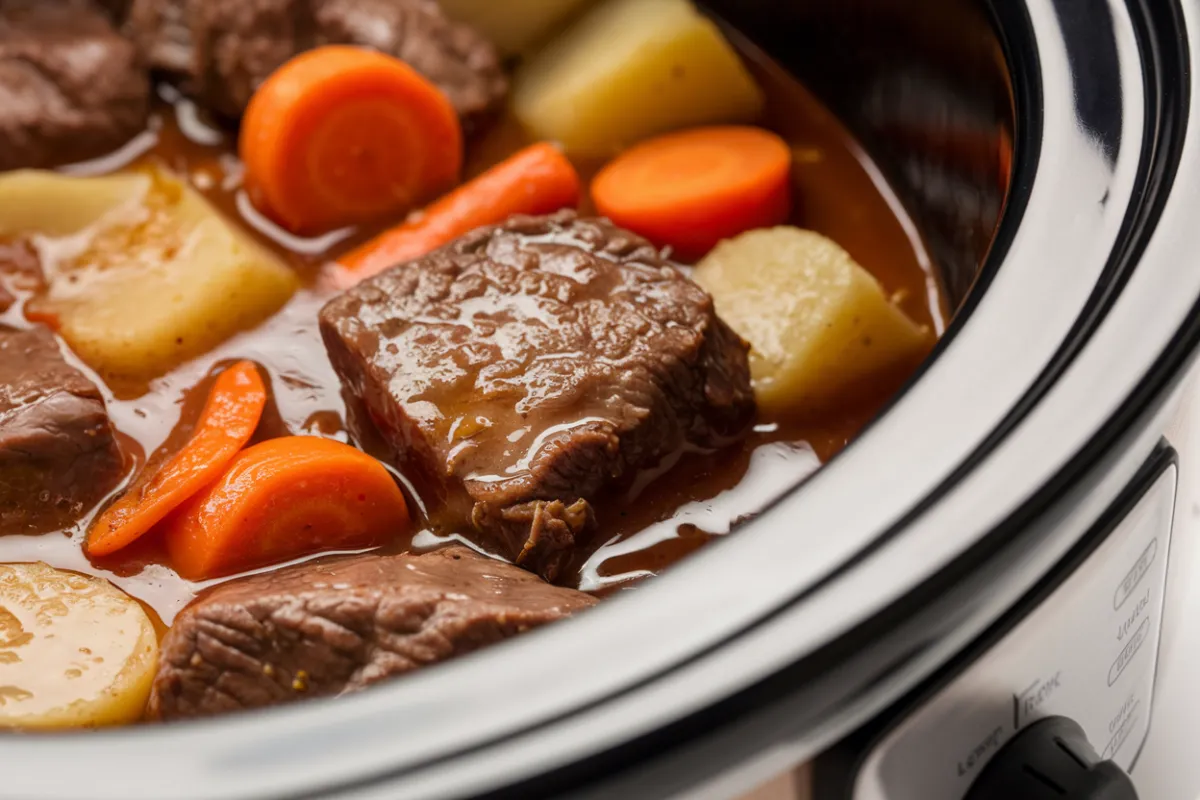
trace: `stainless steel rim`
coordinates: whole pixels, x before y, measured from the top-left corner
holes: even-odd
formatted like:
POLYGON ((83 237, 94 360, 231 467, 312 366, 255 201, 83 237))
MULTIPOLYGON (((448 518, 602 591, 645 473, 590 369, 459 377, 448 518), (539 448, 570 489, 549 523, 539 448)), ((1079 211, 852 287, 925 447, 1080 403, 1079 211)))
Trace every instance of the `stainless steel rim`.
MULTIPOLYGON (((341 787, 365 796, 460 796, 510 784, 611 748, 738 691, 819 650, 927 579, 1017 510, 1089 441, 1139 385, 1189 316, 1200 291, 1200 271, 1178 270, 1195 243, 1187 213, 1200 189, 1179 186, 1139 267, 1045 400, 1008 431, 984 463, 958 474, 1036 383, 1093 305, 1144 178, 1149 103, 1138 36, 1128 8, 1114 1, 1110 33, 1120 78, 1120 135, 1112 152, 1078 122, 1076 82, 1085 79, 1068 45, 1090 22, 1062 15, 1054 2, 1029 7, 1029 48, 1036 53, 1042 127, 1041 154, 1017 232, 998 272, 965 326, 915 384, 869 432, 805 486, 782 499, 738 535, 711 547, 635 593, 552 629, 361 695, 195 724, 0 741, 1 797, 74 798, 83 784, 92 798, 254 798, 312 796, 341 787), (952 478, 958 486, 934 505, 922 501, 952 478), (895 453, 916 455, 897 471, 895 453), (788 638, 762 638, 783 630, 788 638)), ((855 706, 824 709, 824 722, 787 750, 788 759, 818 746, 920 678, 955 639, 929 642, 878 694, 855 706)), ((966 636, 1021 587, 1019 579, 964 617, 957 635, 966 636)), ((1183 155, 1183 170, 1200 169, 1200 149, 1192 138, 1183 155)), ((1035 555, 1051 564, 1058 544, 1035 555)), ((1196 27, 1196 10, 1185 10, 1188 31, 1196 27)))

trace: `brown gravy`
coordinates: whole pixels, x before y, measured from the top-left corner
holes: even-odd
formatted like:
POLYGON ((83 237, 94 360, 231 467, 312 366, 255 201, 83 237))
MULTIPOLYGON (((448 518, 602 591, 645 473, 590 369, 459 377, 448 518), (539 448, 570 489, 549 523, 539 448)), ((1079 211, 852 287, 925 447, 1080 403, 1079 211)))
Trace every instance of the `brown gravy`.
MULTIPOLYGON (((272 399, 256 438, 311 432, 347 440, 340 387, 317 333, 317 310, 331 294, 319 280, 321 265, 378 231, 370 230, 301 241, 274 229, 253 211, 241 190, 234 135, 206 124, 192 105, 166 86, 150 129, 122 153, 83 168, 98 174, 130 164, 160 162, 186 177, 222 212, 245 225, 304 276, 306 287, 274 318, 146 386, 105 386, 109 411, 135 466, 163 459, 185 442, 203 403, 215 367, 236 358, 254 359, 270 375, 272 399)), ((892 380, 824 419, 803 421, 761 417, 753 435, 731 451, 709 454, 685 454, 603 506, 598 533, 590 551, 581 554, 576 565, 579 587, 603 594, 665 569, 756 511, 833 456, 876 414, 897 384, 892 380)), ((872 162, 839 122, 802 86, 769 61, 750 58, 769 99, 766 125, 784 136, 794 146, 795 223, 834 238, 871 272, 912 318, 942 333, 944 307, 933 268, 914 226, 872 162)), ((155 611, 167 623, 203 587, 175 576, 153 535, 116 558, 90 562, 81 550, 87 519, 72 530, 44 535, 0 537, 0 562, 45 561, 53 566, 106 576, 155 611)), ((505 119, 469 146, 467 173, 474 175, 528 143, 514 122, 505 119)), ((446 540, 448 533, 423 530, 395 542, 394 549, 433 547, 446 540)), ((0 324, 26 325, 20 302, 0 316, 0 324)), ((579 162, 577 166, 586 182, 601 164, 579 162)), ((422 510, 420 498, 409 492, 417 512, 422 510)))

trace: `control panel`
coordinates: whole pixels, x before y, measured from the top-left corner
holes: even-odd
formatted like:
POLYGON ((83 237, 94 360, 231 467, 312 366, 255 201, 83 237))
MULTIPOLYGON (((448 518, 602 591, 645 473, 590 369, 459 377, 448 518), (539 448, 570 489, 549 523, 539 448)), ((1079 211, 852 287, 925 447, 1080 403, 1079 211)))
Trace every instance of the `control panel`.
POLYGON ((1172 463, 1163 470, 1113 531, 1072 573, 984 653, 958 673, 879 741, 862 763, 854 783, 854 800, 963 800, 988 762, 1023 730, 1048 717, 1064 717, 1077 723, 1100 758, 1128 771, 1147 734, 1153 691, 1178 469, 1172 463))

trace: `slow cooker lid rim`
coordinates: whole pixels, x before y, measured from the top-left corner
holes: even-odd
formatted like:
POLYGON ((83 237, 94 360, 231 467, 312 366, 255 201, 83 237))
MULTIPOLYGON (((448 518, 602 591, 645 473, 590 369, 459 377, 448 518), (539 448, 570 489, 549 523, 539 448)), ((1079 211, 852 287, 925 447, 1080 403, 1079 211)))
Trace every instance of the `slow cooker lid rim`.
POLYGON ((321 704, 316 704, 319 705, 323 705, 321 704))

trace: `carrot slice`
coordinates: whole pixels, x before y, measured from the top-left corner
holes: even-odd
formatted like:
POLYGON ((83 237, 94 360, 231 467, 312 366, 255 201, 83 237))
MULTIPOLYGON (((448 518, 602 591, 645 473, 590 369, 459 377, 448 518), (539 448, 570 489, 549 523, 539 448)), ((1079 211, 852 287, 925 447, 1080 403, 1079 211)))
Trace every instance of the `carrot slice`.
POLYGON ((245 167, 245 186, 253 203, 266 215, 293 232, 310 234, 410 211, 454 185, 460 178, 463 156, 463 134, 456 111, 441 90, 402 61, 384 54, 346 46, 324 46, 301 54, 279 68, 255 91, 243 120, 238 148, 245 167))
POLYGON ((89 554, 98 557, 108 555, 131 544, 191 497, 217 478, 253 434, 263 413, 267 396, 263 381, 252 361, 240 361, 222 372, 215 381, 191 438, 183 448, 145 482, 132 488, 98 517, 89 531, 86 548, 89 554))
POLYGON ((658 246, 670 246, 684 258, 701 257, 722 240, 755 228, 775 226, 787 220, 791 206, 790 174, 791 156, 787 143, 773 133, 753 127, 723 126, 689 130, 659 137, 633 147, 604 167, 592 182, 591 191, 597 210, 618 225, 645 236, 658 246))
POLYGON ((389 472, 376 460, 351 446, 323 438, 299 436, 269 440, 242 451, 219 480, 197 495, 164 523, 165 540, 173 567, 183 577, 194 580, 213 578, 326 550, 364 548, 383 544, 408 528, 409 517, 404 497, 389 472))
POLYGON ((543 214, 578 205, 581 189, 580 179, 574 167, 558 148, 548 143, 540 143, 525 148, 442 198, 419 214, 397 227, 385 232, 339 260, 339 268, 334 280, 343 288, 398 264, 426 254, 481 226, 500 223, 513 214, 543 214))

